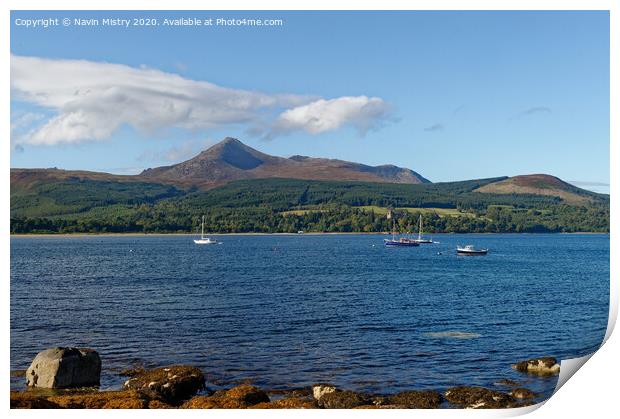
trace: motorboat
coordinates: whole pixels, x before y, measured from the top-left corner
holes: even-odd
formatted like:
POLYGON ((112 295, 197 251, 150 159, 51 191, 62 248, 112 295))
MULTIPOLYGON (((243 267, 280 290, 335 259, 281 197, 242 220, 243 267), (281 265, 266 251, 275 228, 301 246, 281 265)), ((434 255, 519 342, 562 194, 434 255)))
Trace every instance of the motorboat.
POLYGON ((476 256, 486 255, 488 253, 488 249, 484 249, 484 248, 477 249, 472 245, 467 245, 463 247, 457 245, 457 255, 476 256))

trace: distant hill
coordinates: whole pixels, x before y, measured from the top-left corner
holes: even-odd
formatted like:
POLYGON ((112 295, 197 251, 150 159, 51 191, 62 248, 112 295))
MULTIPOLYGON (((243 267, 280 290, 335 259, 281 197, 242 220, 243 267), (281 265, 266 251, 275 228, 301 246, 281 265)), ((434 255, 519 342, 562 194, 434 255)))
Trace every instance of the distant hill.
POLYGON ((558 197, 567 203, 574 204, 585 204, 599 199, 601 195, 577 187, 567 183, 556 177, 544 174, 534 174, 530 175, 523 175, 511 177, 503 180, 485 185, 475 190, 476 192, 498 194, 528 194, 550 196, 558 197))
POLYGON ((283 178, 313 180, 354 181, 413 184, 430 183, 427 179, 412 170, 391 165, 372 166, 340 160, 299 156, 288 158, 272 156, 258 151, 233 138, 229 137, 189 160, 173 165, 144 170, 139 176, 145 179, 187 186, 196 186, 206 189, 236 180, 249 179, 283 178))
POLYGON ((85 171, 69 171, 58 169, 11 169, 11 229, 12 233, 95 232, 196 232, 198 220, 205 214, 208 231, 216 232, 295 232, 299 231, 366 232, 388 231, 393 227, 384 215, 392 208, 400 228, 409 232, 422 214, 427 232, 609 232, 609 195, 599 194, 581 189, 552 176, 543 174, 433 183, 411 170, 389 165, 375 167, 338 160, 294 156, 287 158, 270 156, 253 149, 232 138, 228 138, 191 159, 175 165, 146 170, 139 175, 125 176, 85 171))

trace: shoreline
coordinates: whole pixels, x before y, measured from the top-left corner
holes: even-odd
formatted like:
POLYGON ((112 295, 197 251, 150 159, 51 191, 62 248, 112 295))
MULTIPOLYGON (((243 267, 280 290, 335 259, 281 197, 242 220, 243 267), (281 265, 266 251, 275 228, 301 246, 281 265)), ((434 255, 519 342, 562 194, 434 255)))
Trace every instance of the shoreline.
MULTIPOLYGON (((10 237, 22 238, 29 237, 35 238, 44 237, 117 237, 117 236, 138 237, 179 236, 200 236, 200 233, 17 233, 10 233, 10 237)), ((293 233, 274 233, 247 232, 243 233, 209 233, 208 236, 308 236, 353 235, 391 235, 391 232, 315 232, 293 233)), ((609 232, 546 232, 541 233, 523 232, 504 232, 500 233, 490 232, 476 232, 460 233, 451 232, 447 233, 438 233, 428 234, 429 236, 440 235, 450 235, 457 236, 470 234, 475 235, 606 235, 610 236, 609 232)))
POLYGON ((115 409, 119 408, 156 409, 403 409, 518 409, 543 403, 550 397, 548 393, 530 391, 527 387, 529 379, 515 380, 504 378, 486 386, 463 384, 442 388, 411 388, 395 392, 372 392, 361 390, 353 390, 327 383, 320 383, 282 388, 264 388, 249 380, 233 382, 214 390, 200 369, 183 364, 151 369, 129 369, 118 374, 120 383, 118 387, 102 389, 98 386, 65 388, 48 388, 28 387, 21 389, 10 389, 11 409, 53 408, 74 409, 115 409))

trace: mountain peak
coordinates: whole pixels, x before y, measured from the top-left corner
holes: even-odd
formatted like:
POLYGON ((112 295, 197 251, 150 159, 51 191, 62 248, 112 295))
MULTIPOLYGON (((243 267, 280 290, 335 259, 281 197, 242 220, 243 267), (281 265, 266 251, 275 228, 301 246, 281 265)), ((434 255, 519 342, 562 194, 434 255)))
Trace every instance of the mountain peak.
POLYGON ((187 163, 193 160, 205 160, 220 161, 238 169, 245 170, 250 170, 255 168, 264 163, 264 155, 258 151, 246 145, 237 139, 232 137, 226 137, 226 138, 209 148, 193 159, 189 160, 187 163))
POLYGON ((244 145, 244 146, 246 145, 236 138, 232 137, 225 137, 223 140, 216 144, 217 145, 224 145, 231 144, 240 145, 244 145))
POLYGON ((194 158, 175 165, 146 170, 140 175, 150 179, 156 179, 172 183, 209 187, 240 179, 281 178, 316 180, 357 181, 396 183, 428 183, 427 179, 410 170, 394 166, 380 166, 374 167, 340 160, 294 156, 287 158, 268 155, 257 150, 232 137, 227 137, 218 143, 203 151, 194 158))

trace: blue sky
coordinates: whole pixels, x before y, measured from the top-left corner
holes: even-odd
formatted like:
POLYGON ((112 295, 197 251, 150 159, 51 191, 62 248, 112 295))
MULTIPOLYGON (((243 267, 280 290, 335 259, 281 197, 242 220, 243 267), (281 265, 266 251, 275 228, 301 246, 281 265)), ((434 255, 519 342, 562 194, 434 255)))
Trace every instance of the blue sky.
POLYGON ((251 12, 105 12, 13 12, 11 16, 12 88, 11 106, 12 136, 11 167, 53 167, 129 173, 182 161, 228 135, 267 153, 282 156, 297 154, 345 159, 374 165, 390 163, 413 169, 434 182, 533 173, 549 173, 588 189, 609 193, 609 169, 609 17, 607 12, 251 12), (25 28, 16 24, 16 19, 34 19, 46 17, 118 18, 155 17, 160 27, 69 27, 25 28), (282 27, 162 27, 161 20, 178 17, 283 19, 282 27))

